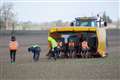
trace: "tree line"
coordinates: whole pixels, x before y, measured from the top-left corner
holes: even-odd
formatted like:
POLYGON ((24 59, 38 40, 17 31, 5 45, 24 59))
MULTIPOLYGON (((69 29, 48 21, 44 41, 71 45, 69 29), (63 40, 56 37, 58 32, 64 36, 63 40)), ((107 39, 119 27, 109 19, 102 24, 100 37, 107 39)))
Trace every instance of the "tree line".
MULTIPOLYGON (((16 13, 15 13, 13 4, 11 3, 2 3, 4 4, 0 5, 0 30, 3 30, 1 29, 6 30, 7 28, 11 28, 14 29, 14 25, 16 28, 15 24, 20 25, 26 26, 26 25, 30 26, 28 25, 33 25, 33 23, 31 22, 27 22, 17 23, 16 17, 16 13)), ((69 24, 69 22, 64 22, 61 20, 56 20, 58 21, 47 22, 39 24, 39 26, 45 26, 46 27, 51 26, 55 27, 53 26, 68 26, 69 24)), ((106 13, 105 11, 101 17, 108 23, 112 23, 112 19, 110 19, 110 17, 106 15, 106 13)))

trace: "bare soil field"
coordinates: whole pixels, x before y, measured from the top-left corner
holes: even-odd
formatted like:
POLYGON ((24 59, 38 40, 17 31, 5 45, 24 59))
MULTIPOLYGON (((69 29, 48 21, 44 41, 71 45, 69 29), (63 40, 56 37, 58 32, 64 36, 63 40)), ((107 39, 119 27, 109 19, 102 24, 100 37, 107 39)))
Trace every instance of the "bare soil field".
POLYGON ((59 59, 56 61, 52 60, 48 60, 45 55, 47 52, 48 51, 47 46, 47 31, 16 31, 16 37, 19 43, 19 50, 17 51, 16 60, 16 64, 12 64, 10 63, 9 54, 8 45, 10 38, 10 31, 0 32, 0 80, 120 80, 120 38, 120 30, 114 29, 110 29, 112 30, 107 30, 108 44, 108 56, 105 58, 100 58, 82 59, 59 59), (27 48, 34 43, 38 43, 41 47, 42 51, 41 53, 40 60, 37 62, 33 62, 32 60, 32 56, 29 52, 28 54, 27 48))

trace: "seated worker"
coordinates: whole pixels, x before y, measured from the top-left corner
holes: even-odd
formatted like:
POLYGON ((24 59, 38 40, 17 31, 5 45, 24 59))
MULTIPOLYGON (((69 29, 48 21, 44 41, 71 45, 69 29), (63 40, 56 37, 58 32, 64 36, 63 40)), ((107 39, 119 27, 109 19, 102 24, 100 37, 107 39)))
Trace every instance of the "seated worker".
POLYGON ((73 57, 74 56, 75 44, 73 40, 70 40, 68 43, 68 49, 69 53, 68 51, 69 54, 68 55, 69 57, 73 57))
POLYGON ((84 38, 81 44, 81 51, 82 49, 81 54, 82 57, 87 57, 88 56, 88 52, 90 48, 89 49, 88 43, 89 42, 85 39, 84 38))
POLYGON ((28 52, 32 52, 33 54, 33 59, 34 61, 38 61, 39 59, 40 54, 41 50, 40 46, 35 44, 36 45, 32 45, 32 46, 28 48, 28 52))
POLYGON ((63 42, 62 41, 58 41, 58 45, 57 45, 59 49, 60 47, 60 50, 63 46, 63 42))
POLYGON ((58 52, 58 53, 60 57, 64 54, 62 54, 63 50, 63 42, 62 41, 58 41, 58 46, 57 44, 58 52))
POLYGON ((76 52, 75 56, 79 58, 80 57, 81 49, 81 42, 79 41, 80 42, 75 42, 75 54, 76 52))

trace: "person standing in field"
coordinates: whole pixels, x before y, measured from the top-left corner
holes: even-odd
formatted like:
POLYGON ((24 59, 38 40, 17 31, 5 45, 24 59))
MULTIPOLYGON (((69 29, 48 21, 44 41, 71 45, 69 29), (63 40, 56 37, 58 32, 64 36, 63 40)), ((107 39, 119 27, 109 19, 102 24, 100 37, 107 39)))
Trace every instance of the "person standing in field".
POLYGON ((15 36, 13 36, 12 35, 11 40, 9 43, 9 47, 10 55, 11 63, 14 64, 16 59, 16 52, 18 48, 18 42, 16 40, 15 36))
POLYGON ((101 27, 101 18, 99 14, 97 14, 97 27, 101 27))

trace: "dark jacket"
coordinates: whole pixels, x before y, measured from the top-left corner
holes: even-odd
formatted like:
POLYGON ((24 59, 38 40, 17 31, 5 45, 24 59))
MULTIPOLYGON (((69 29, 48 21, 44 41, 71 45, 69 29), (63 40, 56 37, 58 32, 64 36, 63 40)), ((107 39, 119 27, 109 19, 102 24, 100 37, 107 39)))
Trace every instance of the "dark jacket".
POLYGON ((28 48, 28 52, 36 53, 40 53, 41 51, 41 50, 40 46, 34 46, 36 47, 32 46, 28 48))

